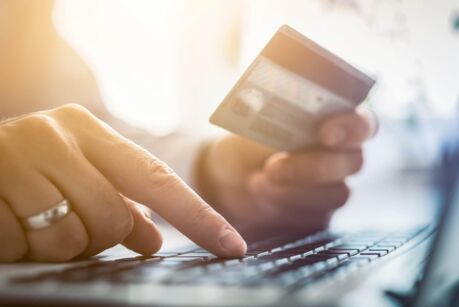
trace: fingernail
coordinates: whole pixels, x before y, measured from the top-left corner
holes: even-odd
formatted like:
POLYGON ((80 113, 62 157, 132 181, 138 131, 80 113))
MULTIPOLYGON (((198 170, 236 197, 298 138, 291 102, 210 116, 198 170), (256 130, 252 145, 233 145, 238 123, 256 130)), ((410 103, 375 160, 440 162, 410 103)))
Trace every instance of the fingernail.
POLYGON ((346 138, 346 133, 344 129, 339 127, 332 127, 330 128, 329 128, 325 135, 324 141, 326 145, 333 146, 339 145, 339 144, 344 142, 346 138))
POLYGON ((247 247, 245 242, 239 234, 229 228, 225 227, 221 232, 219 238, 219 242, 222 248, 227 252, 228 256, 232 256, 236 257, 239 256, 243 256, 246 252, 247 247))

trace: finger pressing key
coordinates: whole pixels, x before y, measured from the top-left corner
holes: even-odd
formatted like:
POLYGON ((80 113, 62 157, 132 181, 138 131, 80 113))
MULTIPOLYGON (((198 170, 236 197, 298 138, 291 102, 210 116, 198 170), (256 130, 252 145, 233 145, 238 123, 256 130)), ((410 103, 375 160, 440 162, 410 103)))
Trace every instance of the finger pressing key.
POLYGON ((237 231, 221 216, 179 178, 167 165, 139 146, 125 139, 105 124, 100 121, 98 127, 80 125, 79 134, 79 145, 90 162, 125 196, 149 207, 168 221, 197 244, 222 257, 238 257, 244 255, 246 251, 246 244, 237 231))

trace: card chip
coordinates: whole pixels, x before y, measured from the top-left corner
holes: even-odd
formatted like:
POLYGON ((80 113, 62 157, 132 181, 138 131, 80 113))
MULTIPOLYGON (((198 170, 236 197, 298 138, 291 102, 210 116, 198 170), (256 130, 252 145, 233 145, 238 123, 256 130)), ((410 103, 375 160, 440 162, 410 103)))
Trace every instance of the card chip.
POLYGON ((256 58, 211 117, 211 122, 237 134, 244 136, 269 146, 282 150, 292 151, 316 144, 316 128, 318 123, 328 116, 334 113, 355 108, 367 95, 374 83, 374 80, 289 27, 283 25, 256 58))

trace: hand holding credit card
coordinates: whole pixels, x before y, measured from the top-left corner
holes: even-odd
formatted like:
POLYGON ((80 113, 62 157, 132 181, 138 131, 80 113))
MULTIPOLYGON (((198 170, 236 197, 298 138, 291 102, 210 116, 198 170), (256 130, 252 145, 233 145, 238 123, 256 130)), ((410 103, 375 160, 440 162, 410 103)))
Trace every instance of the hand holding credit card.
POLYGON ((315 128, 322 119, 336 112, 354 109, 365 99, 375 82, 374 80, 288 26, 284 25, 278 31, 252 63, 211 117, 212 123, 228 130, 279 150, 294 151, 316 143, 315 128))

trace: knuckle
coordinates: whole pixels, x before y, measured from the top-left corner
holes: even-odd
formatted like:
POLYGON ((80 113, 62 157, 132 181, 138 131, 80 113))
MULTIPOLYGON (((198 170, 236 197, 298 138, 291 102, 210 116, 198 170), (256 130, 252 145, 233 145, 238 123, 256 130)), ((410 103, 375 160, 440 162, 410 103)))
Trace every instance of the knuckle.
POLYGON ((54 110, 56 112, 62 114, 66 116, 70 116, 75 117, 73 116, 84 117, 82 118, 91 116, 91 114, 89 110, 82 106, 78 104, 66 104, 54 110))
POLYGON ((61 128, 54 118, 48 115, 41 113, 36 113, 23 118, 18 121, 19 131, 25 137, 28 142, 37 141, 42 145, 44 141, 49 144, 62 144, 66 138, 63 133, 61 128))
POLYGON ((77 130, 83 130, 95 132, 93 131, 100 128, 96 119, 89 110, 80 105, 76 104, 69 104, 59 107, 48 112, 49 114, 53 114, 57 119, 60 123, 64 124, 68 127, 72 127, 77 130))
POLYGON ((147 157, 145 160, 145 164, 147 165, 146 169, 150 172, 150 176, 147 177, 152 179, 152 185, 155 189, 162 188, 168 188, 168 187, 172 188, 176 186, 181 181, 177 174, 174 172, 172 168, 162 161, 156 158, 147 157))
POLYGON ((55 135, 56 127, 56 123, 53 118, 43 113, 34 113, 17 120, 17 125, 23 129, 30 131, 36 132, 43 136, 47 137, 55 135))
POLYGON ((175 177, 176 175, 172 168, 170 167, 164 162, 158 159, 148 159, 147 163, 149 163, 150 167, 155 173, 160 174, 167 176, 170 176, 175 177))
POLYGON ((46 158, 61 164, 67 162, 69 158, 75 157, 74 156, 75 151, 78 147, 76 140, 61 127, 53 117, 42 113, 37 113, 21 119, 22 123, 18 123, 24 128, 20 128, 19 134, 17 138, 20 142, 19 148, 26 154, 28 154, 26 150, 34 149, 31 153, 33 158, 42 157, 46 156, 46 158))

